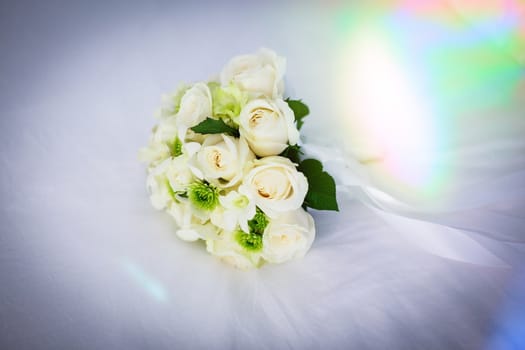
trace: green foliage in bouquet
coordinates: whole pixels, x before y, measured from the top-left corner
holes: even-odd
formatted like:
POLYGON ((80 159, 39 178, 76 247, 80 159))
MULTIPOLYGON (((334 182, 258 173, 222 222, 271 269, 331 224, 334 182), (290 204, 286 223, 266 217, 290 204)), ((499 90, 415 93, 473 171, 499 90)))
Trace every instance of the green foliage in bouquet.
POLYGON ((293 163, 298 164, 300 163, 301 155, 303 155, 303 153, 299 145, 288 145, 288 147, 279 155, 285 157, 291 160, 293 163))
POLYGON ((232 136, 239 137, 239 130, 227 124, 221 119, 206 118, 206 119, 197 125, 191 128, 194 132, 204 134, 219 134, 223 133, 232 136))
POLYGON ((314 159, 306 159, 299 164, 298 169, 300 171, 305 175, 308 181, 309 187, 304 203, 304 206, 321 210, 333 210, 337 211, 339 210, 336 198, 336 188, 334 179, 324 170, 321 162, 314 159))
MULTIPOLYGON (((303 206, 321 210, 332 210, 337 211, 339 210, 337 202, 335 181, 323 168, 322 164, 319 160, 312 159, 300 160, 303 153, 299 145, 289 145, 280 155, 288 158, 297 165, 298 170, 304 174, 308 181, 309 187, 303 206)), ((285 99, 294 113, 297 128, 300 129, 304 123, 303 119, 309 114, 309 107, 300 100, 285 99)))
POLYGON ((290 108, 294 113, 297 128, 299 131, 304 123, 303 119, 309 114, 309 109, 307 105, 305 104, 300 100, 293 100, 289 98, 285 100, 290 108))

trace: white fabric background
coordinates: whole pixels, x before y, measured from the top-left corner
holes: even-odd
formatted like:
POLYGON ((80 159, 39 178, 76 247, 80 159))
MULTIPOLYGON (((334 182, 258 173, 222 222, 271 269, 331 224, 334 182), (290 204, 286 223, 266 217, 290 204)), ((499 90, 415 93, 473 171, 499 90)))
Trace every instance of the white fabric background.
MULTIPOLYGON (((499 245, 493 252, 508 257, 513 268, 489 267, 440 258, 406 242, 384 218, 347 194, 340 193, 341 213, 314 212, 318 235, 310 253, 301 261, 244 272, 223 265, 207 254, 201 245, 184 243, 175 237, 170 217, 151 208, 145 188, 145 168, 137 160, 137 150, 146 144, 161 93, 174 89, 179 82, 205 79, 216 73, 231 56, 254 51, 261 46, 269 46, 288 59, 289 95, 303 98, 312 108, 304 131, 311 140, 327 139, 321 116, 332 113, 330 71, 336 43, 330 36, 330 10, 322 5, 273 2, 263 5, 205 3, 193 4, 154 2, 134 3, 109 1, 97 3, 21 2, 1 3, 0 19, 0 349, 228 349, 519 349, 523 344, 524 287, 520 247, 499 245)), ((427 211, 427 220, 471 227, 479 220, 427 211)), ((499 219, 507 230, 490 230, 515 236, 524 233, 520 221, 499 219)), ((513 212, 523 212, 523 203, 515 199, 513 212)))

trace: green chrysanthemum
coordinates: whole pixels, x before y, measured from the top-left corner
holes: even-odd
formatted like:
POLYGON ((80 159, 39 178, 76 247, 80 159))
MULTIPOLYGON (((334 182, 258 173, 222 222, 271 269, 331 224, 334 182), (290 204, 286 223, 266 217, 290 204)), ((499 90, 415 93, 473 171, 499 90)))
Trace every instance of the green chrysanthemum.
POLYGON ((250 230, 250 233, 255 233, 261 235, 265 232, 264 231, 269 223, 269 219, 268 218, 258 206, 256 209, 256 213, 252 219, 248 221, 248 225, 250 230))
POLYGON ((241 231, 236 231, 235 238, 238 244, 248 251, 252 252, 256 252, 261 250, 263 246, 262 238, 262 234, 252 233, 248 233, 241 231))
POLYGON ((219 201, 219 190, 211 184, 204 182, 197 182, 190 185, 188 192, 188 197, 194 206, 200 209, 205 210, 212 210, 218 205, 219 201))

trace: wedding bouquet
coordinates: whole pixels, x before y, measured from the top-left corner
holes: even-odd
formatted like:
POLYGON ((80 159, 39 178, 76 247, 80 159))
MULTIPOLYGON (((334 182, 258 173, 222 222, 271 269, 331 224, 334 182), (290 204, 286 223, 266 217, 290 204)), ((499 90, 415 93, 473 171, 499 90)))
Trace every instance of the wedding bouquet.
POLYGON ((323 168, 319 161, 312 159, 302 160, 299 131, 310 109, 299 100, 283 99, 284 85, 285 59, 266 49, 261 49, 255 54, 234 57, 223 69, 219 79, 180 86, 176 91, 163 97, 161 107, 157 115, 159 122, 153 129, 148 146, 140 151, 140 159, 148 163, 147 185, 153 207, 167 211, 177 223, 177 236, 186 241, 204 240, 208 252, 239 268, 259 267, 265 262, 280 263, 303 256, 310 248, 315 236, 314 220, 305 208, 338 210, 334 179, 323 168))

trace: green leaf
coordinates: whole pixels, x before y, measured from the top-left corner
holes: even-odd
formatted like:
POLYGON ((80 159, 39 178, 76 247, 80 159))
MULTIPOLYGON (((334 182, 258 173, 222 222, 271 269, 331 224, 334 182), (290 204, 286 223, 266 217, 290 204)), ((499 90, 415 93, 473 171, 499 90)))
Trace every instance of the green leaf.
POLYGON ((298 129, 300 129, 304 123, 303 119, 309 114, 309 109, 307 105, 305 104, 300 100, 293 100, 289 98, 285 100, 294 113, 295 119, 297 126, 298 129))
POLYGON ((298 169, 300 171, 306 176, 309 186, 307 194, 305 198, 304 205, 311 208, 322 210, 333 210, 337 211, 339 210, 336 197, 336 189, 335 182, 331 175, 324 171, 320 161, 313 159, 306 159, 299 164, 298 169))
POLYGON ((229 126, 221 119, 216 119, 208 118, 190 129, 195 132, 203 134, 215 134, 224 133, 232 136, 239 137, 239 131, 233 127, 229 126))
POLYGON ((299 145, 288 145, 288 147, 280 154, 278 155, 285 157, 289 159, 294 163, 299 164, 300 162, 300 156, 304 154, 303 153, 299 145))

